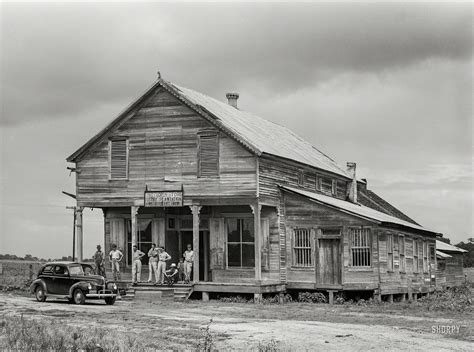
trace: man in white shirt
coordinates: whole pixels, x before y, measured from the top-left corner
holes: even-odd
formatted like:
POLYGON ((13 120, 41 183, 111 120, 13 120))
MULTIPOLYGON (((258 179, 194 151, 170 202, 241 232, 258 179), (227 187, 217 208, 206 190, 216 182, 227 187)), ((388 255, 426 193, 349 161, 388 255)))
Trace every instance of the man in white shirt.
POLYGON ((121 280, 120 279, 120 266, 119 264, 123 257, 123 255, 121 251, 117 249, 117 245, 113 244, 112 249, 109 254, 109 258, 112 266, 112 272, 114 280, 115 281, 121 280))
POLYGON ((152 282, 153 272, 155 275, 155 283, 159 282, 159 278, 157 274, 158 258, 159 251, 156 247, 155 243, 152 243, 152 246, 148 252, 149 262, 149 275, 148 282, 152 282))
POLYGON ((146 254, 139 250, 138 249, 137 245, 133 245, 132 250, 132 258, 133 262, 132 267, 132 286, 136 286, 139 281, 140 283, 141 273, 141 265, 142 267, 141 258, 146 254))
POLYGON ((184 253, 183 256, 184 260, 184 264, 185 282, 188 283, 190 282, 191 278, 192 269, 193 265, 194 255, 191 244, 187 244, 187 249, 184 253))
POLYGON ((157 271, 159 282, 155 283, 158 284, 163 284, 164 282, 164 277, 166 270, 166 261, 170 260, 171 256, 166 252, 165 253, 164 247, 159 247, 159 253, 158 257, 159 261, 158 262, 157 271))

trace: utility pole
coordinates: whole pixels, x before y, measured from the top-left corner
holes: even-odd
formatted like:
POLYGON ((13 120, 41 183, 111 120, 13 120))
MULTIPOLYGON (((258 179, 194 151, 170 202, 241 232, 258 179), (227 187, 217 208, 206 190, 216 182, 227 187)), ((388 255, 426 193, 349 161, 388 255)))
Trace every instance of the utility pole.
POLYGON ((66 206, 66 209, 72 209, 73 211, 73 237, 72 256, 72 261, 75 261, 75 251, 76 233, 76 207, 74 206, 66 206))

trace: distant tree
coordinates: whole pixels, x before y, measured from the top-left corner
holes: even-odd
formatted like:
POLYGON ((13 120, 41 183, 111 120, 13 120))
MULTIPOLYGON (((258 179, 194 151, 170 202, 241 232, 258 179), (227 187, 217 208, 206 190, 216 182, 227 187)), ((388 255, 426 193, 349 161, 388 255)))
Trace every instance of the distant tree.
POLYGON ((463 249, 468 251, 469 252, 463 253, 463 266, 466 267, 474 267, 474 243, 467 243, 461 242, 456 245, 456 246, 463 249))
POLYGON ((450 239, 445 237, 440 237, 442 238, 438 238, 439 241, 449 244, 451 243, 450 239))

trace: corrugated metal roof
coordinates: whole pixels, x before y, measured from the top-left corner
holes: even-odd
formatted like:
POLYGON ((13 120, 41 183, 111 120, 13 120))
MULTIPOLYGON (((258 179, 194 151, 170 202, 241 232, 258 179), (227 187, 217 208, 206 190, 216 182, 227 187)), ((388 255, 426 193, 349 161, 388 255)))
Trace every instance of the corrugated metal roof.
POLYGON ((247 112, 234 108, 228 104, 190 89, 179 86, 165 80, 164 83, 173 89, 174 88, 181 97, 195 105, 205 109, 221 122, 224 127, 243 139, 244 142, 252 146, 261 153, 265 153, 289 159, 350 178, 350 176, 343 167, 339 166, 335 161, 317 149, 309 143, 285 127, 279 125, 247 112))
POLYGON ((446 259, 447 258, 451 258, 452 256, 437 250, 436 249, 436 254, 438 258, 446 259))
POLYGON ((384 223, 389 223, 399 225, 418 230, 430 232, 438 234, 437 232, 409 222, 397 218, 373 209, 366 206, 357 204, 328 196, 317 193, 306 191, 291 187, 283 186, 279 186, 282 188, 301 195, 321 203, 334 207, 336 207, 343 211, 369 219, 384 223))
POLYGON ((436 248, 437 250, 446 251, 451 251, 460 252, 462 253, 467 251, 458 247, 451 245, 441 241, 437 240, 436 243, 436 248))

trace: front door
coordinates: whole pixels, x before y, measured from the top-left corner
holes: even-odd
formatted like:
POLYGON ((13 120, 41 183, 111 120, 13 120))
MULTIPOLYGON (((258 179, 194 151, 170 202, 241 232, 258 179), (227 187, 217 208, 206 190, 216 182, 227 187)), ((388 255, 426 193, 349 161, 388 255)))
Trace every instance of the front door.
POLYGON ((342 269, 341 262, 340 239, 330 238, 332 239, 319 238, 319 262, 318 269, 319 285, 341 285, 341 277, 342 269))

